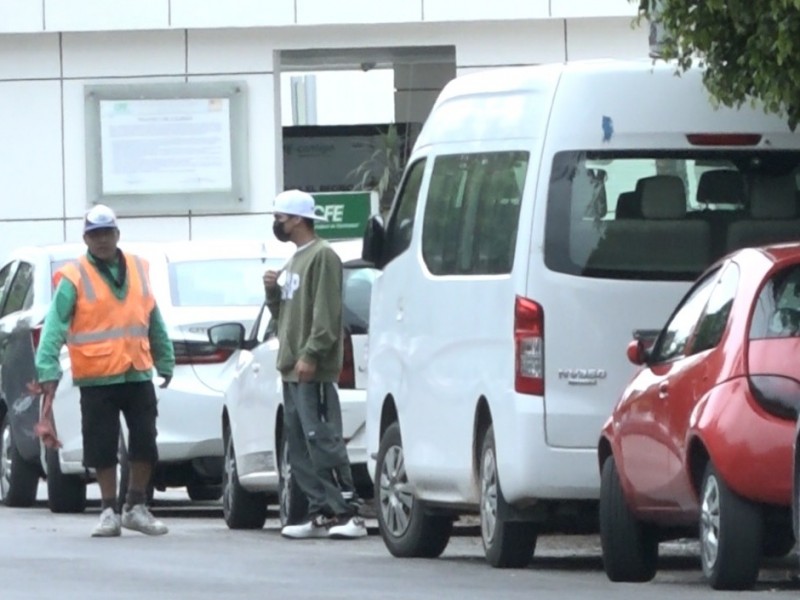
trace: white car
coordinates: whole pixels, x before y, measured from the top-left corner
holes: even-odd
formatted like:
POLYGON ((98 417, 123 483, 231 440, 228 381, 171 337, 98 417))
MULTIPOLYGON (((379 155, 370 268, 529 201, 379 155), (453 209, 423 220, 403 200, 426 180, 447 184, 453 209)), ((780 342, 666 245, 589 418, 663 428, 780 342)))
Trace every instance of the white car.
MULTIPOLYGON (((237 348, 229 360, 235 373, 226 391, 221 417, 221 428, 225 449, 225 467, 223 477, 223 512, 226 523, 232 529, 261 528, 265 522, 268 503, 278 501, 282 525, 302 517, 306 509, 306 498, 295 490, 287 460, 287 445, 283 432, 283 409, 282 382, 276 367, 278 344, 269 310, 264 304, 249 336, 245 337, 245 329, 236 323, 222 323, 210 329, 209 336, 222 347, 237 348)), ((343 299, 344 303, 344 366, 338 384, 343 423, 343 433, 358 493, 363 497, 372 497, 372 483, 366 468, 367 461, 364 435, 367 338, 372 283, 378 272, 360 260, 361 240, 332 242, 332 246, 342 259, 344 267, 343 299)))
MULTIPOLYGON (((159 458, 154 470, 151 488, 185 487, 192 500, 211 500, 220 498, 224 455, 219 425, 225 382, 231 375, 230 352, 213 346, 208 342, 207 327, 219 321, 235 321, 249 328, 254 321, 264 297, 262 278, 264 270, 284 266, 291 249, 277 242, 237 241, 214 242, 191 241, 164 243, 121 243, 120 247, 148 260, 153 291, 175 349, 176 366, 170 386, 156 389, 158 398, 157 442, 159 458)), ((47 476, 49 506, 55 512, 81 512, 86 505, 86 483, 93 480, 93 474, 83 466, 79 389, 73 386, 67 350, 65 346, 61 354, 64 374, 54 399, 53 410, 58 435, 63 445, 62 449, 42 451, 42 463, 47 476)), ((127 429, 122 426, 121 453, 122 472, 127 471, 124 451, 127 429)), ((120 496, 124 495, 128 477, 122 477, 120 496)))

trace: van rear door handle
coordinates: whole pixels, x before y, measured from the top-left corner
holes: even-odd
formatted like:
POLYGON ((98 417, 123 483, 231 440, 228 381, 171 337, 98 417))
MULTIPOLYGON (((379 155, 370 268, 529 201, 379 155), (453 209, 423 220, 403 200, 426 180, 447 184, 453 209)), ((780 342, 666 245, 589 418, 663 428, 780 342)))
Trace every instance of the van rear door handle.
POLYGON ((669 387, 667 383, 663 382, 659 384, 658 391, 658 395, 660 399, 663 399, 668 397, 669 393, 669 387))

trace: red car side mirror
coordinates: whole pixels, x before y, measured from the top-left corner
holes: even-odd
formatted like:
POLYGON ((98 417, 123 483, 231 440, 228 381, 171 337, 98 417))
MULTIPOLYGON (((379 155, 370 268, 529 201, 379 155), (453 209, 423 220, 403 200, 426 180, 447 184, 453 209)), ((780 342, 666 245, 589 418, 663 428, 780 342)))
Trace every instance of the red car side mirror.
POLYGON ((635 365, 639 366, 645 363, 647 358, 647 352, 644 345, 640 339, 637 339, 630 342, 627 348, 627 356, 630 362, 635 365))

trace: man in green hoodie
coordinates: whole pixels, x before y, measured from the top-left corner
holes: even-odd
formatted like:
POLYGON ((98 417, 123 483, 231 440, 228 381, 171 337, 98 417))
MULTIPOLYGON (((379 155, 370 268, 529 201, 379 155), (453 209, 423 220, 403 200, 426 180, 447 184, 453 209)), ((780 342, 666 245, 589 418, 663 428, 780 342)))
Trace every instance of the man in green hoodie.
POLYGON ((342 366, 343 351, 342 298, 342 267, 340 259, 327 242, 316 236, 314 222, 326 219, 316 214, 314 197, 298 189, 281 192, 275 199, 273 231, 279 241, 295 243, 297 250, 282 272, 285 278, 282 285, 278 284, 279 272, 269 270, 263 275, 268 307, 277 320, 279 345, 277 365, 283 380, 284 420, 292 472, 299 487, 309 500, 308 518, 304 523, 286 525, 280 533, 287 538, 298 539, 330 537, 344 539, 360 538, 368 534, 363 521, 357 514, 354 484, 342 432, 342 419, 336 383, 342 366))

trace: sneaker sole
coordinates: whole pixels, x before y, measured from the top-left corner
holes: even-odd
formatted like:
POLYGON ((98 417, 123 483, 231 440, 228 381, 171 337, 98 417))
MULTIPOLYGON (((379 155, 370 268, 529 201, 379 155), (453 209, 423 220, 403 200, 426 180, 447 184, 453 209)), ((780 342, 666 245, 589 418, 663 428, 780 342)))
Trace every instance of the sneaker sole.
POLYGON ((329 536, 330 539, 345 540, 349 540, 360 539, 368 536, 368 532, 356 534, 354 535, 350 534, 338 533, 331 533, 329 536))
POLYGON ((114 531, 112 532, 92 532, 91 537, 99 538, 116 537, 121 536, 121 531, 114 531))
POLYGON ((330 539, 331 536, 326 534, 324 535, 302 536, 293 536, 295 535, 281 533, 282 537, 287 539, 300 540, 326 539, 330 539))
POLYGON ((167 534, 169 530, 159 531, 150 531, 138 528, 122 525, 123 528, 131 531, 135 531, 139 533, 150 536, 159 536, 167 534))

